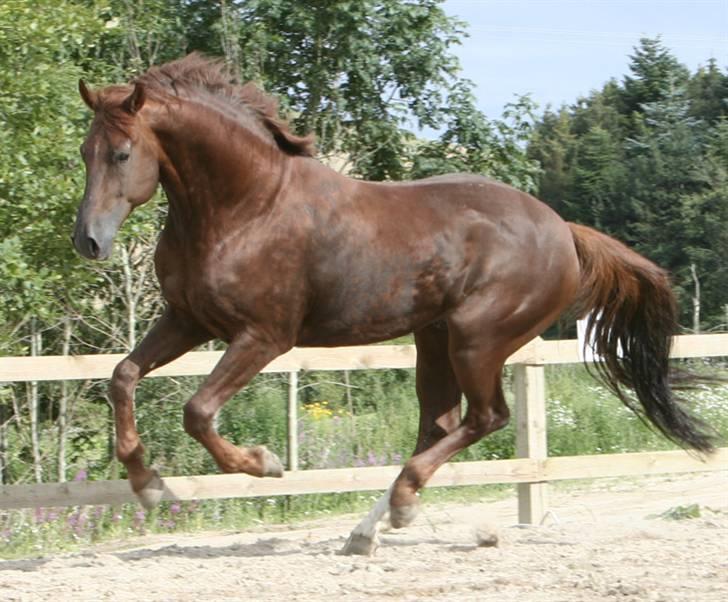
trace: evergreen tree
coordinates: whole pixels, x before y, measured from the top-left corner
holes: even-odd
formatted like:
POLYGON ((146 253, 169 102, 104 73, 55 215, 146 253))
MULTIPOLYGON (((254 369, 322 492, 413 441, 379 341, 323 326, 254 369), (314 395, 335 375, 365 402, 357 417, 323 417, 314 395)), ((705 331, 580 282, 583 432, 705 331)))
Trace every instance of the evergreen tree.
POLYGON ((691 115, 711 124, 715 123, 722 117, 728 117, 728 74, 721 71, 715 59, 709 59, 707 67, 700 67, 695 74, 691 77, 687 86, 687 90, 691 103, 691 115))
POLYGON ((687 83, 689 72, 670 52, 662 43, 659 38, 641 38, 639 45, 630 57, 631 61, 629 67, 632 75, 625 76, 623 84, 621 113, 627 116, 642 112, 642 105, 661 101, 668 97, 674 89, 682 87, 687 83))

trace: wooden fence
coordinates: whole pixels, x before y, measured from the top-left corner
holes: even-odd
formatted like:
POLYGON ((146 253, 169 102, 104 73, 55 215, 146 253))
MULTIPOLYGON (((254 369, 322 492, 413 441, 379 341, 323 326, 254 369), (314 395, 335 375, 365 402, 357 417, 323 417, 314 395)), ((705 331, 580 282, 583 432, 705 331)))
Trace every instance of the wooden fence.
MULTIPOLYGON (((430 481, 431 486, 446 486, 503 483, 518 484, 519 520, 525 523, 539 523, 547 510, 547 482, 555 480, 728 470, 728 448, 722 448, 706 459, 678 451, 547 458, 544 365, 581 362, 577 340, 546 341, 539 338, 509 358, 508 363, 514 365, 516 436, 516 459, 506 460, 450 463, 442 467, 430 481)), ((163 500, 181 500, 244 497, 375 490, 386 488, 398 473, 400 467, 392 466, 326 470, 298 470, 297 441, 297 385, 299 371, 414 368, 416 358, 414 346, 379 345, 342 348, 295 349, 270 363, 263 372, 287 372, 289 376, 288 421, 289 428, 287 457, 289 469, 282 479, 258 479, 243 475, 217 475, 164 478, 163 500)), ((111 481, 54 483, 0 486, 0 509, 30 507, 120 503, 135 501, 126 480, 111 481)), ((107 379, 123 355, 12 357, 0 358, 0 383, 51 380, 107 379)), ((728 334, 679 336, 675 341, 672 357, 687 358, 728 356, 728 334)), ((223 352, 193 352, 153 372, 150 376, 183 376, 208 374, 223 352)))

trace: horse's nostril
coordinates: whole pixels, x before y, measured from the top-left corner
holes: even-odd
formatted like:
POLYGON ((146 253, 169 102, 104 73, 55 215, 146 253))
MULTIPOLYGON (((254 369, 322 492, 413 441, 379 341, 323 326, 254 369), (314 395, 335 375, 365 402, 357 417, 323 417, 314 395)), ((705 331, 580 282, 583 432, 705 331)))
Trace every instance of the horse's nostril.
POLYGON ((97 242, 91 237, 87 237, 87 244, 90 256, 96 258, 99 256, 100 248, 97 242))

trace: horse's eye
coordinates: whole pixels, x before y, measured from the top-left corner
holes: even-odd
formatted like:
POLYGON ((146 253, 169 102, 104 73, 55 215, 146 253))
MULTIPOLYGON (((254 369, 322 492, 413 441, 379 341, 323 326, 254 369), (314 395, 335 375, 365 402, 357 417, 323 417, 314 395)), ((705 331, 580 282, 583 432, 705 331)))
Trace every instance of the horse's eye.
POLYGON ((116 152, 115 157, 116 161, 122 163, 128 161, 130 155, 126 152, 116 152))

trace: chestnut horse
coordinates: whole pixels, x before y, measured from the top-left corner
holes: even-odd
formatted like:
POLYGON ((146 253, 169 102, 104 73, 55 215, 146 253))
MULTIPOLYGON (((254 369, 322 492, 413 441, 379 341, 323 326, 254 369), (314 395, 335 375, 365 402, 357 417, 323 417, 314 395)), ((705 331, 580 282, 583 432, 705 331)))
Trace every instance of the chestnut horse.
POLYGON ((477 175, 449 175, 405 183, 374 183, 347 178, 313 159, 312 139, 295 136, 278 117, 275 102, 251 84, 237 85, 221 64, 195 54, 149 70, 129 84, 93 91, 80 82, 80 94, 95 116, 81 149, 86 168, 86 185, 72 237, 77 251, 89 260, 108 258, 115 234, 131 211, 148 201, 161 182, 170 207, 155 255, 156 271, 167 306, 162 316, 141 342, 115 369, 109 386, 115 418, 117 456, 125 466, 132 489, 147 507, 160 501, 162 479, 144 464, 143 447, 135 427, 132 393, 141 377, 214 337, 229 344, 220 361, 184 408, 184 429, 210 452, 222 472, 281 477, 283 465, 264 446, 238 448, 213 429, 213 418, 227 400, 276 357, 295 346, 339 346, 371 343, 413 333, 417 349, 417 394, 420 404, 419 433, 413 455, 367 522, 354 533, 347 551, 371 552, 374 524, 388 509, 393 527, 409 524, 417 510, 417 493, 439 467, 466 447, 506 424, 509 418, 500 380, 505 359, 548 327, 567 308, 593 315, 589 327, 603 361, 597 369, 611 390, 674 442, 702 451, 711 450, 711 435, 675 400, 668 383, 668 355, 676 321, 675 303, 665 272, 616 241, 587 227, 564 222, 552 209, 526 193, 477 175), (624 393, 624 386, 634 388, 639 405, 624 393), (461 415, 461 395, 467 399, 467 410, 461 415))

